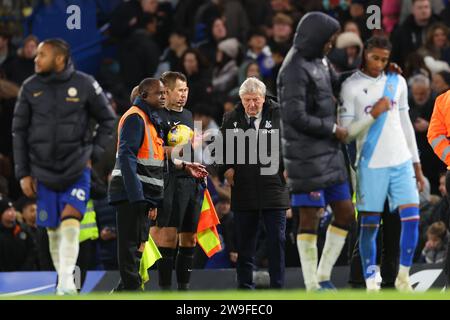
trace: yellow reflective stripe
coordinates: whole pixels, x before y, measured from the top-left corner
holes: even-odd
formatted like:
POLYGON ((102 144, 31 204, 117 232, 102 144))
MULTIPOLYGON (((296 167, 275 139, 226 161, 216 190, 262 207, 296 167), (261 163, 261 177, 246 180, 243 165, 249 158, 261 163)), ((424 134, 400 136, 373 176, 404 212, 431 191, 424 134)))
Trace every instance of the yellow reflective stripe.
POLYGON ((445 160, 447 156, 450 152, 450 146, 447 146, 443 151, 441 158, 441 160, 445 162, 445 160))
MULTIPOLYGON (((151 166, 162 167, 164 164, 164 160, 150 158, 148 159, 143 159, 137 158, 137 163, 138 163, 145 166, 151 166)), ((118 153, 116 153, 116 161, 118 158, 118 153)))
POLYGON ((138 157, 137 162, 138 163, 145 166, 151 166, 162 167, 164 163, 164 160, 154 159, 139 159, 138 157))
POLYGON ((431 143, 432 148, 435 149, 435 148, 441 141, 446 139, 446 136, 444 135, 439 135, 439 136, 432 140, 431 143))
POLYGON ((220 244, 220 240, 211 229, 207 229, 196 234, 199 242, 202 246, 206 252, 208 252, 215 248, 216 246, 220 244))
POLYGON ((139 179, 141 181, 145 183, 152 184, 154 185, 163 187, 164 186, 164 182, 163 179, 160 179, 152 178, 137 174, 137 176, 139 179))
POLYGON ((79 241, 82 242, 89 239, 94 240, 99 238, 99 234, 98 229, 96 222, 96 214, 94 210, 93 209, 93 201, 89 199, 87 206, 87 210, 80 224, 80 228, 79 241))
MULTIPOLYGON (((138 179, 142 182, 158 186, 162 187, 164 186, 164 182, 163 179, 160 179, 152 178, 137 174, 138 179)), ((122 176, 121 170, 119 169, 114 169, 112 172, 112 176, 122 176)))
POLYGON ((97 228, 97 224, 94 222, 95 223, 91 223, 81 224, 80 226, 80 230, 85 230, 91 228, 97 228))

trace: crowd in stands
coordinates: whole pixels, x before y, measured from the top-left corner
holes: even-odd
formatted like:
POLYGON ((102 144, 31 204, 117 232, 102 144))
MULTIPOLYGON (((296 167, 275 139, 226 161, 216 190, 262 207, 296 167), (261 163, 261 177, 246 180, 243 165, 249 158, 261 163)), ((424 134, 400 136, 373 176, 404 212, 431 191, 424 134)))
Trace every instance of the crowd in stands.
MULTIPOLYGON (((445 166, 434 153, 426 137, 436 97, 450 89, 450 4, 448 0, 261 0, 181 0, 177 1, 131 0, 121 2, 108 17, 107 44, 116 48, 116 56, 104 59, 95 77, 105 91, 119 118, 130 106, 129 97, 132 89, 145 77, 158 77, 167 70, 184 72, 188 80, 189 96, 187 107, 193 112, 194 120, 202 121, 203 129, 219 129, 224 114, 232 110, 239 99, 238 88, 248 76, 257 77, 265 83, 271 96, 277 97, 276 84, 278 71, 291 46, 296 27, 302 16, 311 11, 323 11, 339 20, 341 26, 341 33, 328 57, 337 71, 346 73, 361 66, 364 41, 374 34, 383 34, 391 39, 393 46, 391 60, 400 66, 409 86, 410 115, 415 130, 423 171, 428 181, 427 188, 421 194, 420 238, 415 262, 438 263, 445 259, 449 234, 450 211, 445 184, 445 166), (368 29, 366 8, 376 4, 381 10, 381 29, 368 29)), ((39 39, 33 35, 15 34, 0 25, 0 196, 13 201, 0 200, 0 271, 35 270, 49 270, 53 268, 49 255, 45 229, 36 228, 36 202, 24 197, 14 176, 14 160, 12 154, 11 124, 16 97, 23 82, 34 73, 34 59, 39 39)), ((92 199, 97 216, 99 239, 94 242, 92 264, 96 269, 117 270, 115 211, 106 201, 107 180, 114 164, 116 145, 111 145, 108 155, 94 167, 92 199)), ((199 248, 195 258, 195 268, 223 268, 234 267, 237 259, 233 231, 233 214, 230 209, 230 186, 211 169, 209 180, 209 186, 221 223, 219 230, 225 251, 208 260, 199 248)), ((298 223, 298 212, 289 209, 286 236, 286 265, 291 267, 300 265, 296 245, 296 230, 298 223)), ((257 260, 258 268, 268 267, 264 230, 261 226, 257 260)), ((347 246, 337 264, 344 265, 348 264, 356 236, 347 238, 347 246)), ((331 217, 330 208, 325 208, 322 214, 320 228, 323 238, 331 217)))

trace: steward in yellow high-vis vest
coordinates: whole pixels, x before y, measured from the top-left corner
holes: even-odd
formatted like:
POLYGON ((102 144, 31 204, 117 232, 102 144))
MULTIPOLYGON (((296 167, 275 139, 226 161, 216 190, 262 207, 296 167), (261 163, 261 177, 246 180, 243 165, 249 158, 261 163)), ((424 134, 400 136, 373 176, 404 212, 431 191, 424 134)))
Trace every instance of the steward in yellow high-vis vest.
POLYGON ((79 241, 80 243, 84 241, 89 239, 91 240, 95 240, 99 238, 99 233, 96 220, 96 213, 94 210, 93 202, 92 199, 88 201, 87 206, 86 212, 80 224, 80 230, 79 241))

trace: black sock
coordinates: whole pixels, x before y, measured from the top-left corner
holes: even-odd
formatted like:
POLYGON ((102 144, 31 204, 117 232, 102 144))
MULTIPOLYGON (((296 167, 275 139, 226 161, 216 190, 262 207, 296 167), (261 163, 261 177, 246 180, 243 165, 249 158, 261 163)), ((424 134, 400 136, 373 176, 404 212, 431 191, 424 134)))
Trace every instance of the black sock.
POLYGON ((304 229, 300 229, 298 232, 298 234, 304 234, 304 233, 308 234, 317 235, 317 231, 315 230, 304 229))
POLYGON ((159 250, 163 258, 157 260, 158 275, 159 281, 159 285, 161 289, 166 290, 171 288, 173 264, 175 249, 173 248, 160 247, 159 250))
POLYGON ((192 271, 193 263, 194 247, 179 247, 179 249, 176 260, 176 271, 178 286, 178 290, 185 290, 189 289, 190 276, 192 271))
POLYGON ((346 226, 341 225, 336 223, 336 222, 333 221, 331 224, 333 226, 343 230, 349 231, 350 229, 350 225, 346 226))

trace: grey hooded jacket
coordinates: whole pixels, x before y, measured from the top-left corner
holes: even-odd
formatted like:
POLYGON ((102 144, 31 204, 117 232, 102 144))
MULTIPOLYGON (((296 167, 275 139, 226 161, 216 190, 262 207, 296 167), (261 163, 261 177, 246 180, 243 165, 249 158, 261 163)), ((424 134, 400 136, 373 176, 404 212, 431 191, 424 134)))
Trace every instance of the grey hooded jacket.
POLYGON ((282 138, 284 162, 288 175, 288 182, 291 192, 298 193, 304 193, 314 191, 345 182, 347 178, 344 156, 339 142, 333 134, 333 128, 336 121, 336 101, 333 91, 333 86, 339 82, 324 55, 324 46, 339 29, 339 22, 323 13, 312 12, 305 15, 298 24, 293 44, 284 61, 278 76, 277 87, 282 119, 282 138))

